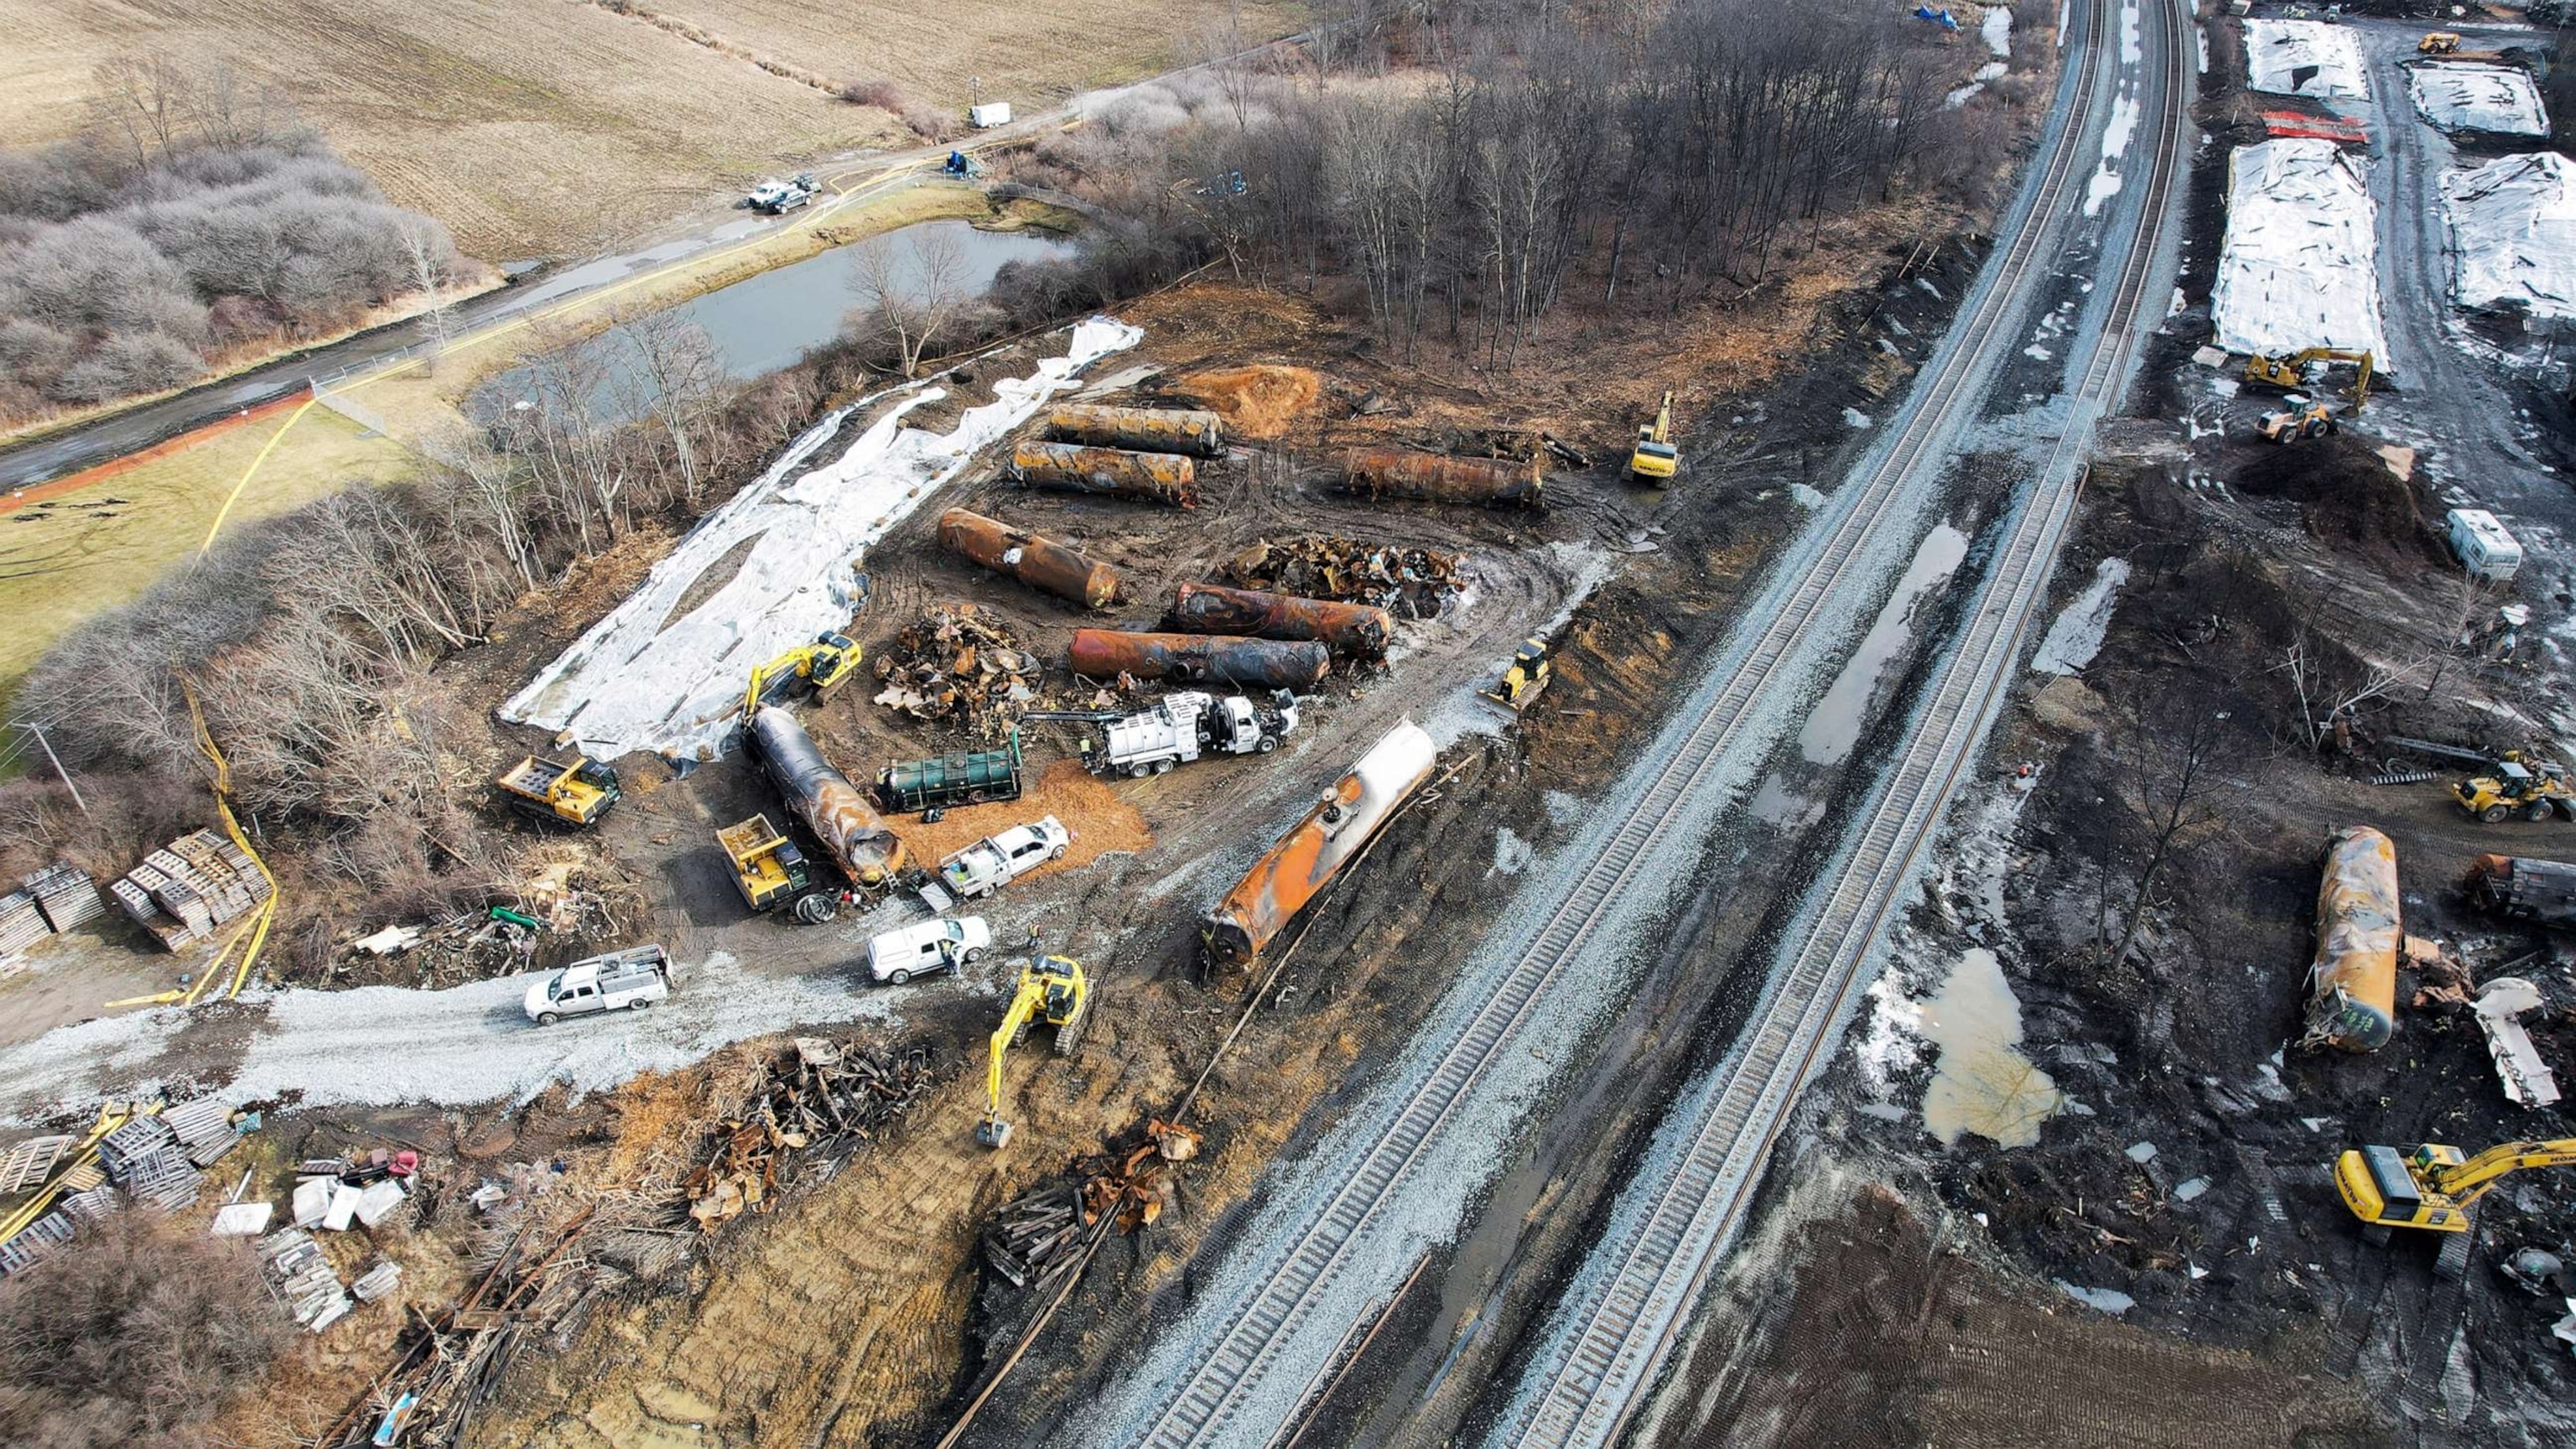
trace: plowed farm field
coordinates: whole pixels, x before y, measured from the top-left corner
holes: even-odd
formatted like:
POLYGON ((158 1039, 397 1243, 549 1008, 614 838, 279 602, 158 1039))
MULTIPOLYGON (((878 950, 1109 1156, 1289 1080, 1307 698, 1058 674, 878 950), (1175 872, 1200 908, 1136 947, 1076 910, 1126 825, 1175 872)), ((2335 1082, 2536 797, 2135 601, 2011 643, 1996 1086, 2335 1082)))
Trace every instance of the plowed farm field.
MULTIPOLYGON (((573 0, 203 0, 185 5, 104 0, 0 0, 0 32, 22 41, 0 48, 0 138, 17 145, 69 136, 88 123, 97 66, 117 57, 163 54, 209 76, 219 67, 287 99, 399 202, 445 219, 468 252, 492 261, 591 252, 772 172, 859 147, 916 144, 887 110, 838 101, 830 90, 853 78, 892 78, 913 104, 963 111, 973 76, 986 96, 1030 108, 1197 58, 1222 0, 1070 0, 1037 6, 994 0, 797 6, 778 0, 610 8, 573 0)), ((1281 8, 1247 7, 1244 33, 1256 41, 1289 28, 1281 8)))

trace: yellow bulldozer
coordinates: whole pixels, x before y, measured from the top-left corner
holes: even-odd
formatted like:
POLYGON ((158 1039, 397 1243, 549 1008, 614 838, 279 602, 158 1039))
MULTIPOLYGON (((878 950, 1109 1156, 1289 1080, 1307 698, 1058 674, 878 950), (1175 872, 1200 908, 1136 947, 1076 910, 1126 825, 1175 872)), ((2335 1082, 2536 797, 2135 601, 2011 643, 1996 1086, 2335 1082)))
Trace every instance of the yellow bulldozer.
POLYGON ((2424 1144, 2408 1155, 2386 1146, 2369 1146, 2343 1151, 2332 1172, 2340 1196, 2374 1241, 2385 1241, 2395 1226, 2449 1233, 2466 1232, 2470 1225, 2468 1209, 2507 1175, 2528 1168, 2576 1164, 2576 1138, 2505 1143, 2470 1157, 2448 1145, 2424 1144))
POLYGON ((1034 932, 1030 944, 1031 950, 1010 1003, 990 1039, 987 1112, 975 1131, 978 1143, 997 1150, 1008 1142, 1014 1127, 1001 1115, 1003 1065, 1009 1049, 1022 1043, 1033 1028, 1042 1023, 1053 1029, 1055 1052, 1066 1056, 1074 1051, 1089 1020, 1091 1002, 1086 975, 1079 963, 1067 957, 1037 954, 1034 932))
POLYGON ((1631 474, 1638 479, 1659 484, 1674 477, 1678 469, 1678 451, 1673 439, 1672 418, 1675 394, 1668 389, 1663 395, 1657 415, 1651 424, 1641 425, 1629 465, 1631 474))
POLYGON ((1518 712, 1523 711, 1541 694, 1552 679, 1551 648, 1545 639, 1532 637, 1523 641, 1495 686, 1482 692, 1483 696, 1518 712))
POLYGON ((537 756, 524 757, 497 776, 494 783, 514 811, 540 821, 583 827, 594 825, 621 796, 621 784, 613 769, 576 753, 569 761, 537 756))
POLYGON ((835 632, 824 632, 811 643, 795 647, 754 668, 750 673, 744 707, 745 720, 761 706, 781 704, 800 690, 819 700, 829 698, 855 674, 862 657, 862 649, 848 637, 835 632))
POLYGON ((2418 48, 2420 54, 2434 56, 2445 56, 2456 55, 2461 49, 2462 37, 2458 32, 2427 32, 2419 41, 2418 48))
POLYGON ((2256 354, 2250 355, 2243 374, 2243 382, 2293 392, 2309 389, 2308 369, 2315 364, 2349 363, 2355 367, 2356 373, 2351 399, 2353 412, 2363 409, 2375 371, 2375 357, 2367 350, 2315 347, 2279 356, 2256 354))

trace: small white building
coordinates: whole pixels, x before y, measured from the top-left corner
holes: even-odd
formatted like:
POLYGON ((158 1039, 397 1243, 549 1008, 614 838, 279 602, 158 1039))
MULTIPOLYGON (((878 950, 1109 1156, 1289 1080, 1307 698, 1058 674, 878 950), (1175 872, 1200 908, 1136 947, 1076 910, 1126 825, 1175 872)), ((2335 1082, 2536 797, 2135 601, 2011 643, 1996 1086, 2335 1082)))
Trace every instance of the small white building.
POLYGON ((976 129, 988 129, 1009 124, 1012 119, 1012 108, 1009 102, 980 103, 969 107, 969 124, 976 129))
POLYGON ((2480 509, 2453 509, 2445 516, 2451 547, 2469 574, 2487 582, 2500 583, 2512 579, 2523 562, 2524 550, 2491 511, 2480 509))

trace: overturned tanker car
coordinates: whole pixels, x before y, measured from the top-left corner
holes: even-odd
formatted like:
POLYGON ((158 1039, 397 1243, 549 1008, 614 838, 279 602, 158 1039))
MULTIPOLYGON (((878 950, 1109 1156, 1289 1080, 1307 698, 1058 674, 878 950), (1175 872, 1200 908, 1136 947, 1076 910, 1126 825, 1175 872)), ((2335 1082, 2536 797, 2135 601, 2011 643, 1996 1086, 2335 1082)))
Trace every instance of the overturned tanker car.
POLYGON ((792 814, 810 830, 825 854, 856 887, 873 890, 887 886, 906 863, 905 846, 846 776, 823 757, 812 738, 789 710, 766 704, 753 712, 745 726, 746 747, 792 814))
POLYGON ((1437 747, 1428 734, 1408 720, 1397 725, 1322 797, 1321 801, 1280 839, 1217 905, 1202 924, 1202 938, 1213 960, 1230 965, 1245 965, 1256 959, 1297 914, 1318 895, 1429 778, 1437 760, 1437 747))

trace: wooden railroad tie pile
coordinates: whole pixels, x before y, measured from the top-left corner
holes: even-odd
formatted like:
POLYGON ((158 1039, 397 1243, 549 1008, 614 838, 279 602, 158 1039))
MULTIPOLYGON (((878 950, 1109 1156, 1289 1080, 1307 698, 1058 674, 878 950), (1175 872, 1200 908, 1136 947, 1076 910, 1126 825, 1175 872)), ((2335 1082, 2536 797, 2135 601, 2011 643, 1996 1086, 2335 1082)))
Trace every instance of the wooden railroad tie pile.
POLYGON ((905 1118, 936 1083, 939 1076, 927 1047, 894 1052, 803 1036, 762 1067, 754 1080, 748 1107, 716 1129, 713 1152, 682 1183, 690 1217, 708 1232, 742 1213, 768 1211, 795 1154, 830 1152, 868 1140, 881 1130, 905 1118))
POLYGON ((1104 1217, 1112 1218, 1119 1233, 1132 1234, 1155 1222, 1177 1199, 1176 1166, 1198 1155, 1201 1134, 1187 1127, 1152 1118, 1130 1147, 1073 1159, 1064 1176, 1004 1204, 987 1228, 983 1241, 987 1261, 1017 1288, 1050 1282, 1084 1259, 1080 1248, 1104 1217))
POLYGON ((108 889, 129 915, 174 952, 214 933, 217 928, 246 914, 267 899, 272 889, 265 875, 239 846, 212 831, 200 830, 172 842, 166 849, 156 851, 108 889))

